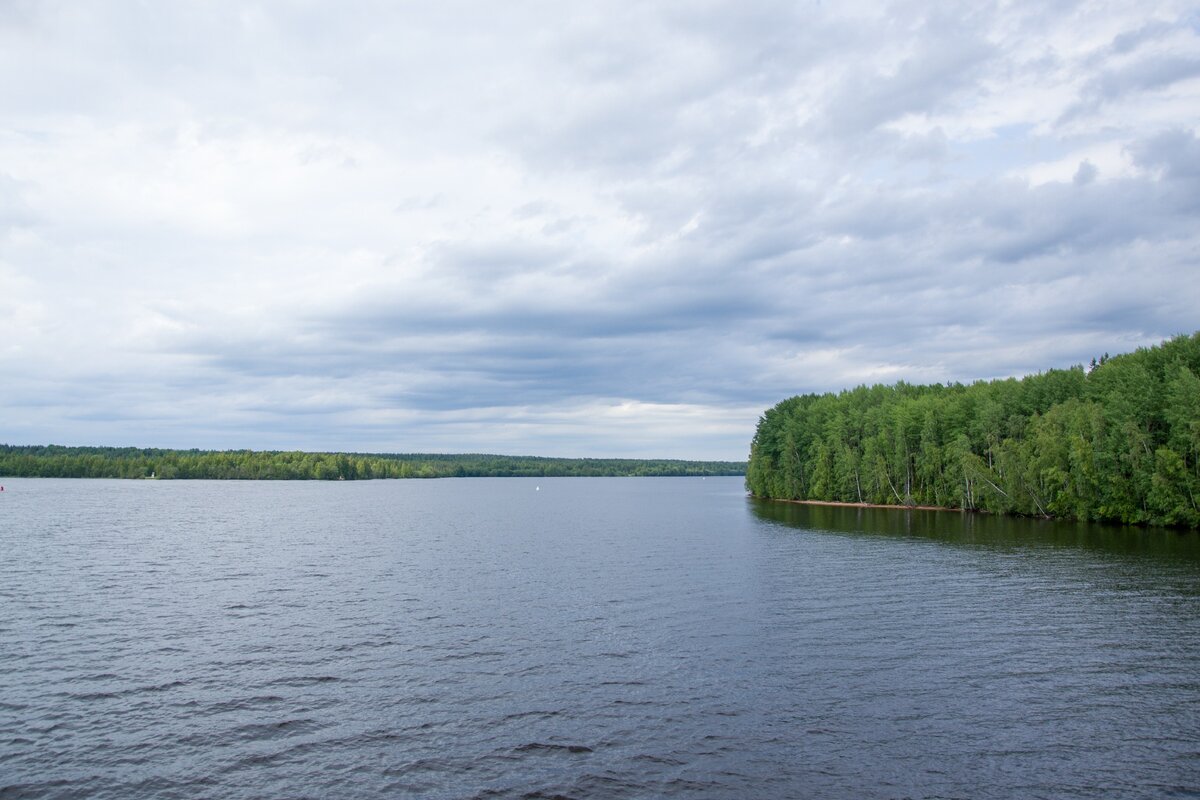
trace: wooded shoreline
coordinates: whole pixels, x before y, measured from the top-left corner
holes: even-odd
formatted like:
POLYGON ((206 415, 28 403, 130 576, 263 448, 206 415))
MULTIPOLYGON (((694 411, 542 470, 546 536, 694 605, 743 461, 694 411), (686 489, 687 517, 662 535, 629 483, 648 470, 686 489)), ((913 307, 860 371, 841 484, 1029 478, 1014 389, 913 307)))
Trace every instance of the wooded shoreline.
POLYGON ((745 475, 746 462, 705 461, 666 459, 566 458, 480 454, 369 453, 235 450, 221 451, 126 448, 10 445, 0 444, 0 476, 77 478, 255 480, 320 480, 417 479, 449 477, 621 477, 628 476, 667 477, 745 475))
POLYGON ((977 509, 968 509, 942 506, 924 505, 904 505, 880 503, 795 499, 759 497, 761 499, 794 504, 834 507, 877 509, 883 509, 907 511, 928 511, 970 513, 991 513, 977 509))
POLYGON ((1200 332, 1120 356, 1095 358, 1087 368, 1054 369, 1021 378, 955 384, 863 386, 837 393, 799 395, 780 402, 759 419, 747 471, 747 489, 756 497, 874 507, 977 510, 1030 517, 1200 528, 1200 332))

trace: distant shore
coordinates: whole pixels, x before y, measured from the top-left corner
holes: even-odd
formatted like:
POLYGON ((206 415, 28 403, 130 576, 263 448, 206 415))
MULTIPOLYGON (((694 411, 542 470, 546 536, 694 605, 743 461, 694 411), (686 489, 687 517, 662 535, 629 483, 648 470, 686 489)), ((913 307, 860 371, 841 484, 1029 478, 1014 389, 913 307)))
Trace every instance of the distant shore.
POLYGON ((0 444, 0 477, 259 480, 310 480, 341 481, 379 479, 418 479, 452 477, 700 477, 745 474, 746 462, 665 459, 571 458, 477 454, 372 453, 238 450, 218 451, 122 447, 85 447, 0 444))

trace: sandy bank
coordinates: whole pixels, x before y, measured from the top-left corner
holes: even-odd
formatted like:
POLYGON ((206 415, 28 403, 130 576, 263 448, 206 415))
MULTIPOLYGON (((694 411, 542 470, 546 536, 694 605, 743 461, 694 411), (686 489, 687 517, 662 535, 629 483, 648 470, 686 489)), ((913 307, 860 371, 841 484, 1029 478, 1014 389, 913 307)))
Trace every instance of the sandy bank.
MULTIPOLYGON (((775 498, 760 498, 788 503, 806 505, 859 508, 870 508, 900 510, 945 511, 965 513, 968 511, 960 508, 920 505, 882 504, 812 500, 798 500, 775 498)), ((981 513, 975 509, 970 513, 981 513)))

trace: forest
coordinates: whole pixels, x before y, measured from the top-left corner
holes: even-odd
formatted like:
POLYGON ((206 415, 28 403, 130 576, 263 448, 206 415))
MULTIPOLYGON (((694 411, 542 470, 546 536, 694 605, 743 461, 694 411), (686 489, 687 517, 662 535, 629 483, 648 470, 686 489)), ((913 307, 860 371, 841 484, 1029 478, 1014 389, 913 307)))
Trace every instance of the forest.
POLYGON ((578 459, 472 454, 393 454, 321 453, 290 451, 219 451, 89 447, 0 445, 0 476, 33 477, 278 480, 354 480, 388 478, 487 477, 682 476, 744 475, 746 463, 673 460, 618 459, 578 459))
POLYGON ((1200 332, 1122 355, 1093 359, 1091 365, 1052 370, 1022 378, 959 384, 861 386, 838 393, 800 395, 781 402, 760 418, 751 448, 745 483, 752 495, 765 498, 881 504, 903 506, 924 505, 1022 515, 1200 528, 1200 332))

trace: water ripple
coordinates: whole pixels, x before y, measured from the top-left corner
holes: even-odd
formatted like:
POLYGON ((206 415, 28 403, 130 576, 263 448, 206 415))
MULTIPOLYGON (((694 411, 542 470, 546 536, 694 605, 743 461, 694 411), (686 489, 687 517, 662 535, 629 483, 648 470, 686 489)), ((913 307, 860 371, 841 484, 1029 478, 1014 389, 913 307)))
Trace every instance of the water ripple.
POLYGON ((380 797, 481 798, 778 797, 828 798, 1195 797, 1200 781, 1200 546, 1175 534, 898 512, 881 515, 748 503, 737 480, 544 480, 510 480, 327 484, 6 480, 0 535, 0 798, 380 797))

